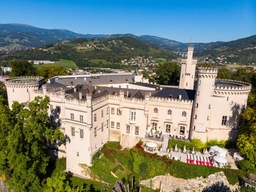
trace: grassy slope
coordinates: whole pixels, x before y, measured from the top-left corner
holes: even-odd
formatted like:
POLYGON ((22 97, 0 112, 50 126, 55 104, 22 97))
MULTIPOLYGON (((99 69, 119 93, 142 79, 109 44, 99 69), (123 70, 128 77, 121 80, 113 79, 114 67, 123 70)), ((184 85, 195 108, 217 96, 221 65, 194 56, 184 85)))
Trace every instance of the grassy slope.
POLYGON ((34 65, 35 67, 39 69, 40 68, 46 66, 58 66, 62 67, 66 69, 77 68, 76 64, 71 60, 61 59, 60 60, 56 62, 53 64, 48 64, 38 65, 34 65))

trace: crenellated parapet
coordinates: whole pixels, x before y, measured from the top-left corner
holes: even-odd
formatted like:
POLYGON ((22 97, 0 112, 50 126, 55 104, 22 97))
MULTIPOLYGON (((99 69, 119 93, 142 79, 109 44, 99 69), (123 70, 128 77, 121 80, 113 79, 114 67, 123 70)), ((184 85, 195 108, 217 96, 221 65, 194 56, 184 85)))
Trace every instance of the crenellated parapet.
POLYGON ((159 97, 151 97, 150 96, 149 101, 156 102, 163 102, 173 104, 173 103, 180 104, 187 104, 192 105, 193 103, 193 101, 191 100, 183 99, 175 98, 159 97))
POLYGON ((215 95, 237 95, 248 94, 251 90, 251 84, 249 83, 244 82, 240 81, 233 80, 227 79, 217 79, 215 83, 214 92, 215 95))
POLYGON ((218 70, 217 68, 213 68, 199 67, 197 71, 199 79, 200 78, 216 78, 217 76, 218 70))
POLYGON ((44 83, 44 79, 43 77, 33 76, 19 76, 21 77, 16 77, 8 79, 7 78, 4 82, 6 86, 6 87, 15 88, 27 88, 40 87, 38 86, 44 83))

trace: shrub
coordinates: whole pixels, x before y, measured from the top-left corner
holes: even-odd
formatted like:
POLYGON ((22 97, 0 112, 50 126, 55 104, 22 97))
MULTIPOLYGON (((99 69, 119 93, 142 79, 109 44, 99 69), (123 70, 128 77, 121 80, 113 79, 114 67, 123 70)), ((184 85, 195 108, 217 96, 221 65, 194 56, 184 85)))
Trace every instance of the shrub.
POLYGON ((215 145, 220 147, 223 148, 224 148, 226 144, 226 140, 223 140, 219 141, 215 139, 211 140, 210 140, 206 142, 207 147, 214 146, 215 146, 215 145))
POLYGON ((237 162, 239 169, 246 171, 249 171, 253 169, 253 166, 249 160, 244 160, 246 159, 239 161, 238 160, 238 164, 237 162))
POLYGON ((101 155, 101 150, 98 150, 92 157, 92 163, 93 163, 99 159, 101 155))

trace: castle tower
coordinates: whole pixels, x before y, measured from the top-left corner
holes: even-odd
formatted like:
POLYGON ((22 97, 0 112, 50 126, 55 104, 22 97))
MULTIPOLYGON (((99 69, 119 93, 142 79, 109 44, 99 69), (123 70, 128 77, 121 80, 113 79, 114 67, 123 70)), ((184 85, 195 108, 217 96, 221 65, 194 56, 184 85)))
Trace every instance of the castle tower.
POLYGON ((41 77, 30 76, 27 76, 23 77, 16 77, 5 80, 4 83, 6 87, 7 91, 8 99, 8 104, 11 109, 12 104, 16 101, 20 103, 24 103, 26 104, 32 100, 34 99, 33 92, 34 90, 38 90, 42 83, 43 84, 44 83, 44 79, 41 77))
POLYGON ((179 89, 186 89, 193 90, 194 88, 195 70, 197 62, 197 60, 193 60, 193 52, 194 48, 193 46, 189 46, 188 48, 187 59, 182 59, 181 62, 181 69, 179 85, 179 89))
POLYGON ((191 139, 196 138, 197 138, 205 142, 207 141, 207 128, 209 127, 209 123, 211 108, 212 101, 215 84, 215 78, 216 80, 218 70, 215 68, 199 68, 198 73, 198 78, 196 94, 194 102, 193 112, 191 124, 191 139))

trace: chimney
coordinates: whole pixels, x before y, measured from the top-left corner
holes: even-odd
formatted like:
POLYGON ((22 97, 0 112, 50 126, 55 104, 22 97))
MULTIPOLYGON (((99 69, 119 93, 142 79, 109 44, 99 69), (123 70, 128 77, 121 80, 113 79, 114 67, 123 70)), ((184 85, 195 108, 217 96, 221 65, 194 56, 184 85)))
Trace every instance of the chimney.
POLYGON ((79 92, 79 100, 82 100, 82 92, 79 92))

